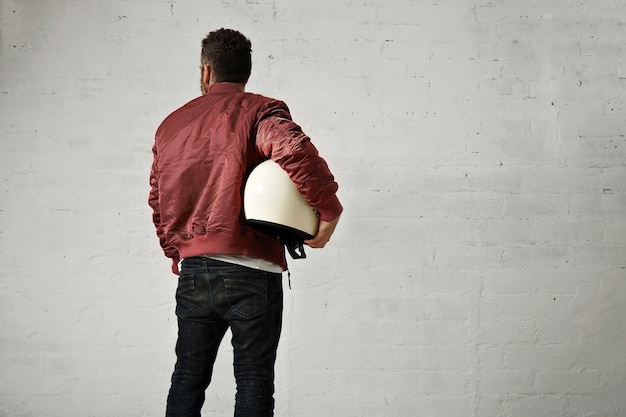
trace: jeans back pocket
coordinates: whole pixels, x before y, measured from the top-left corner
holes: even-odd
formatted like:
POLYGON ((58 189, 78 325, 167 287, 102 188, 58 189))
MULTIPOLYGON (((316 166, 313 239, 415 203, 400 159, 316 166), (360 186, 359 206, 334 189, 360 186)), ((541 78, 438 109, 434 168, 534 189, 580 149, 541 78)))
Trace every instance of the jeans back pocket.
POLYGON ((231 311, 240 318, 245 319, 251 319, 257 317, 266 311, 268 303, 267 272, 259 271, 246 271, 244 272, 230 272, 222 274, 227 300, 231 311))

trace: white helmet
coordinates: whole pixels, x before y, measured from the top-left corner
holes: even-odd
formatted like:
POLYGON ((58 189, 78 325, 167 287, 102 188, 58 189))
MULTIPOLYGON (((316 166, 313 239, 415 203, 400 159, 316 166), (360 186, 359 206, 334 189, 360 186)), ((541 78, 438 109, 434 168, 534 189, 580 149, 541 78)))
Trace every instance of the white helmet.
POLYGON ((266 160, 253 169, 246 182, 244 192, 244 211, 247 222, 266 232, 272 233, 284 243, 292 256, 296 259, 306 257, 302 245, 303 240, 312 238, 316 235, 319 224, 319 219, 317 210, 311 207, 284 170, 276 163, 271 160, 266 160), (295 254, 292 250, 295 245, 300 249, 301 255, 295 254))

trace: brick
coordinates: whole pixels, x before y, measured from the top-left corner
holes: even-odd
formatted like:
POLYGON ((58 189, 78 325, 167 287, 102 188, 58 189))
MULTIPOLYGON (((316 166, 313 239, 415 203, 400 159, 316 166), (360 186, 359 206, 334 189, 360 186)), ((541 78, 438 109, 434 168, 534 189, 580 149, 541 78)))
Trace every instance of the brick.
POLYGON ((534 236, 537 241, 542 243, 557 244, 568 244, 572 245, 589 243, 598 244, 602 243, 603 227, 603 223, 594 219, 553 219, 549 221, 537 221, 534 225, 534 236))
POLYGON ((567 417, 582 416, 589 417, 599 417, 603 415, 608 415, 621 416, 621 409, 620 401, 613 398, 609 395, 603 394, 598 394, 591 397, 581 395, 569 397, 562 416, 567 417))
POLYGON ((562 346, 533 346, 507 347, 505 357, 505 365, 507 369, 522 371, 544 370, 543 371, 551 370, 570 369, 576 362, 576 357, 571 353, 569 353, 570 346, 564 343, 562 346))
POLYGON ((533 318, 540 317, 555 319, 562 318, 569 308, 572 301, 565 297, 556 298, 545 294, 513 294, 511 295, 486 295, 479 298, 479 313, 482 320, 492 321, 495 320, 532 320, 533 318))
POLYGON ((533 378, 528 372, 518 371, 500 370, 502 371, 487 371, 478 376, 478 388, 481 393, 498 394, 504 394, 512 392, 526 394, 530 394, 534 393, 533 384, 533 378))
POLYGON ((531 271, 523 271, 512 269, 508 270, 504 269, 499 269, 495 270, 487 270, 482 273, 482 294, 530 294, 535 292, 536 286, 536 282, 535 273, 531 271))
POLYGON ((542 372, 537 373, 535 381, 535 390, 540 393, 547 394, 562 394, 566 393, 573 394, 583 394, 596 391, 601 385, 602 378, 600 374, 596 372, 589 372, 583 373, 562 371, 560 372, 542 372))
MULTIPOLYGON (((502 219, 503 213, 499 216, 494 216, 494 218, 483 220, 476 224, 475 240, 481 244, 488 246, 513 245, 532 245, 537 243, 537 239, 533 234, 537 220, 528 218, 524 219, 502 219)), ((484 213, 489 213, 489 211, 481 211, 484 213)))
POLYGON ((505 405, 507 412, 507 416, 516 417, 524 417, 530 415, 538 415, 543 414, 555 416, 561 415, 563 407, 563 401, 559 398, 531 397, 533 398, 520 398, 510 402, 505 405))
POLYGON ((490 346, 495 346, 513 344, 517 345, 522 344, 534 343, 537 339, 536 330, 536 324, 531 321, 518 318, 509 318, 494 314, 494 318, 490 315, 485 314, 485 318, 476 326, 477 340, 479 344, 486 344, 490 346))

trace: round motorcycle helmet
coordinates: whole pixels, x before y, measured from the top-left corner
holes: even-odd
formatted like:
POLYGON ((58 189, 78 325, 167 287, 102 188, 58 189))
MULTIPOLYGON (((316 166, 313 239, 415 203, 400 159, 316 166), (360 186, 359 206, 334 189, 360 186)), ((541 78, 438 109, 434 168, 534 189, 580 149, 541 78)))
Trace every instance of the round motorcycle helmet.
POLYGON ((317 232, 319 224, 319 219, 317 210, 311 207, 292 181, 287 173, 278 164, 271 160, 266 160, 255 167, 250 174, 246 182, 244 190, 244 212, 247 222, 263 231, 274 234, 286 244, 294 239, 300 241, 313 238, 317 232))

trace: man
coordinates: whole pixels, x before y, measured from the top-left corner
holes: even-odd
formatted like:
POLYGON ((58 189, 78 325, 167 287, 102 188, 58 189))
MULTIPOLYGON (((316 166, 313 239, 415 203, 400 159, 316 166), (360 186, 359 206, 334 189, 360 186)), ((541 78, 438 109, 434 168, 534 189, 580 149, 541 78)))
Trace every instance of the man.
POLYGON ((201 89, 203 94, 169 115, 157 130, 153 149, 154 159, 150 177, 151 190, 149 200, 158 237, 166 256, 172 259, 172 270, 178 277, 176 314, 178 318, 177 359, 168 396, 166 416, 171 417, 199 416, 211 378, 218 347, 227 329, 231 328, 236 385, 235 417, 273 416, 274 368, 282 321, 282 271, 286 269, 285 250, 278 240, 246 224, 242 207, 243 190, 246 177, 257 164, 270 158, 284 169, 311 206, 319 211, 320 222, 318 235, 304 242, 314 248, 323 248, 335 230, 342 208, 336 194, 338 187, 327 165, 298 125, 293 122, 287 107, 282 101, 244 92, 251 70, 251 42, 235 30, 221 29, 210 33, 202 42, 201 63, 201 89))

